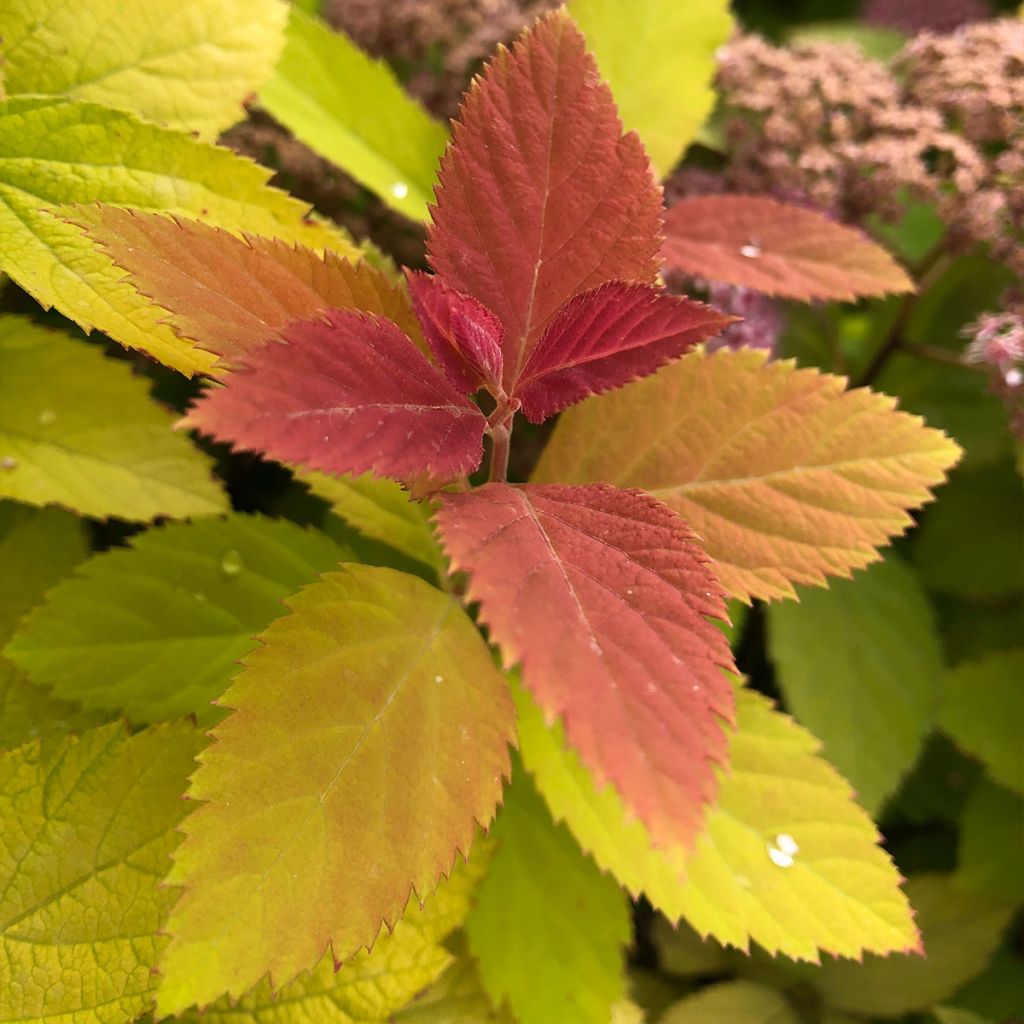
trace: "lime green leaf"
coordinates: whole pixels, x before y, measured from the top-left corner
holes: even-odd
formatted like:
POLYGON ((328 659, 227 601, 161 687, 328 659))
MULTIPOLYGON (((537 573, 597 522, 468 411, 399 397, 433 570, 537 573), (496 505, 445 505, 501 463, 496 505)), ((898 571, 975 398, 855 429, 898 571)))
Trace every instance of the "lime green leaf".
POLYGON ((958 865, 955 879, 962 887, 1011 903, 1024 904, 1024 807, 1024 797, 982 778, 971 792, 962 815, 959 842, 958 865))
POLYGON ((565 820, 585 850, 635 894, 642 892, 672 921, 684 917, 702 935, 745 949, 753 940, 769 951, 798 959, 817 959, 818 950, 854 957, 862 950, 892 951, 916 947, 917 936, 896 870, 887 855, 876 845, 877 833, 867 814, 853 802, 848 784, 816 753, 819 743, 761 696, 742 688, 738 690, 737 727, 730 740, 730 770, 721 774, 718 801, 706 818, 705 831, 689 860, 682 849, 654 850, 640 822, 626 816, 625 806, 611 787, 599 790, 556 728, 548 731, 539 712, 516 687, 521 755, 556 819, 565 820))
POLYGON ((19 317, 4 317, 0 319, 0 494, 35 505, 60 504, 90 516, 147 521, 159 516, 179 517, 213 515, 227 508, 226 497, 211 476, 212 460, 193 446, 187 436, 173 432, 174 417, 150 400, 146 380, 134 378, 128 364, 104 357, 96 347, 38 327, 19 317))
POLYGON ((443 567, 444 560, 433 534, 429 519, 429 506, 412 500, 397 482, 369 474, 358 476, 335 476, 314 472, 302 472, 297 476, 312 492, 330 503, 334 512, 367 537, 384 543, 436 569, 443 567))
POLYGON ((393 1017, 394 1024, 517 1024, 506 1008, 497 1009, 493 1007, 483 988, 476 965, 471 959, 459 959, 436 983, 428 988, 404 1009, 393 1017))
POLYGON ((1012 916, 1012 908, 958 890, 946 875, 924 875, 907 882, 907 893, 915 908, 924 943, 925 957, 866 957, 863 963, 836 961, 827 963, 811 977, 827 1003, 838 1009, 869 1016, 896 1017, 942 1001, 960 985, 980 972, 1000 942, 1002 933, 1012 916))
POLYGON ((721 1022, 731 1024, 800 1024, 801 1018, 782 993, 775 989, 748 981, 736 980, 713 985, 670 1006, 661 1019, 661 1024, 705 1024, 709 1022, 721 1022))
POLYGON ((454 959, 440 941, 462 922, 470 908, 470 898, 488 861, 490 844, 478 840, 468 863, 460 863, 422 906, 414 895, 393 932, 382 934, 371 951, 362 951, 336 971, 330 953, 311 971, 275 992, 266 980, 237 1002, 224 998, 198 1013, 192 1010, 178 1019, 183 1024, 291 1024, 358 1024, 388 1020, 391 1014, 408 1004, 418 992, 435 982, 454 959))
POLYGON ((5 8, 3 30, 8 92, 66 96, 131 111, 143 117, 212 138, 243 117, 242 102, 269 77, 282 46, 287 6, 278 0, 207 0, 182 3, 178 0, 150 0, 126 8, 115 0, 12 0, 5 8))
POLYGON ((404 92, 388 66, 365 55, 348 37, 332 31, 324 24, 294 9, 290 15, 285 48, 275 74, 258 96, 262 105, 296 137, 339 166, 397 210, 412 219, 425 220, 439 160, 447 141, 447 131, 404 92))
POLYGON ((630 919, 621 890, 580 849, 564 826, 554 823, 528 777, 519 772, 506 792, 504 805, 492 831, 499 847, 477 894, 477 903, 466 923, 470 949, 478 961, 484 984, 496 1005, 506 1001, 520 1024, 607 1024, 612 1004, 624 994, 623 953, 630 936, 630 919))
POLYGON ((58 697, 95 709, 125 714, 134 722, 152 722, 196 713, 203 725, 222 717, 209 703, 222 694, 240 659, 257 645, 253 637, 286 611, 281 601, 350 555, 348 551, 323 534, 280 521, 237 514, 224 519, 172 525, 137 534, 128 546, 97 555, 49 594, 46 602, 32 613, 4 653, 37 683, 52 687, 58 697))
POLYGON ((660 177, 671 171, 712 110, 716 96, 711 84, 715 70, 715 51, 727 41, 733 27, 728 0, 642 0, 626 4, 616 0, 570 0, 568 10, 585 35, 588 49, 595 55, 601 75, 610 84, 624 127, 638 132, 660 177))
POLYGON ((943 667, 939 640, 932 611, 913 571, 892 557, 847 580, 832 580, 828 590, 800 589, 799 604, 788 602, 769 605, 770 649, 788 708, 824 745, 825 756, 848 778, 865 808, 874 813, 914 763, 937 714, 939 683, 943 667))
POLYGON ((726 951, 716 942, 704 939, 685 924, 674 925, 662 915, 654 920, 651 930, 651 939, 657 951, 659 966, 668 974, 681 976, 700 975, 711 975, 725 973, 729 963, 726 951))
POLYGON ((914 540, 913 558, 926 584, 934 590, 980 599, 1000 598, 1022 590, 1021 566, 1024 562, 1024 493, 1019 476, 1008 463, 979 470, 962 469, 953 473, 941 501, 928 511, 914 540), (970 543, 964 542, 967 530, 970 534, 970 543))
POLYGON ((1020 742, 1024 731, 1024 703, 1020 698, 1021 683, 1024 678, 1024 649, 993 654, 981 660, 960 665, 946 674, 940 722, 942 728, 966 751, 982 760, 995 780, 1020 792, 1024 792, 1024 745, 1020 742))
POLYGON ((131 115, 88 103, 22 96, 0 103, 0 232, 4 239, 0 267, 45 307, 54 306, 88 331, 97 327, 125 346, 141 349, 158 360, 189 374, 210 368, 216 357, 179 338, 161 321, 166 314, 139 295, 124 279, 124 274, 75 227, 51 212, 63 204, 98 202, 198 217, 227 229, 279 237, 318 248, 328 246, 354 258, 359 252, 336 232, 306 220, 307 206, 265 185, 271 172, 226 150, 201 143, 189 135, 144 123, 131 115))
POLYGON ((189 807, 181 798, 201 738, 187 725, 161 727, 129 737, 120 725, 109 725, 43 748, 36 741, 0 756, 0 974, 0 1022, 20 1022, 45 1019, 56 1024, 125 1024, 152 1005, 153 967, 165 940, 156 936, 174 896, 160 885, 178 838, 173 830, 189 807))
POLYGON ((477 822, 486 826, 494 812, 509 763, 507 745, 514 735, 514 713, 506 685, 477 629, 455 600, 417 578, 387 569, 353 565, 302 590, 288 602, 294 613, 272 623, 222 701, 236 711, 216 727, 189 794, 205 803, 189 819, 170 882, 186 887, 166 929, 174 937, 161 966, 160 1012, 171 1013, 227 994, 240 995, 269 972, 274 986, 284 985, 320 960, 329 944, 339 962, 376 940, 382 923, 393 924, 405 908, 411 888, 424 899, 471 842, 477 822))

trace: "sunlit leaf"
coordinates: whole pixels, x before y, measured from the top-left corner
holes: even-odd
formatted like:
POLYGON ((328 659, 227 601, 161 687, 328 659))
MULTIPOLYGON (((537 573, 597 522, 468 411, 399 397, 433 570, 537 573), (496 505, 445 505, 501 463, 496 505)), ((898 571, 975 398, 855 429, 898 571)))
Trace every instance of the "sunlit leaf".
POLYGON ((913 416, 896 411, 893 399, 863 389, 845 391, 845 380, 784 361, 766 362, 763 352, 745 351, 689 354, 651 377, 584 403, 563 415, 533 477, 539 481, 581 483, 598 480, 624 487, 643 487, 679 512, 700 538, 728 592, 741 599, 793 596, 793 584, 823 584, 827 575, 844 575, 877 559, 875 549, 912 523, 907 511, 931 500, 931 491, 958 457, 957 445, 913 416))

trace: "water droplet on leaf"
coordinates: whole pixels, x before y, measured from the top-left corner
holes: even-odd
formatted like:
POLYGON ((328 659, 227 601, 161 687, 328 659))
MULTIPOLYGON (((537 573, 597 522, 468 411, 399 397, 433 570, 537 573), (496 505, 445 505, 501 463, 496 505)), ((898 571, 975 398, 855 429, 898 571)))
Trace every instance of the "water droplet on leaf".
POLYGON ((18 466, 18 460, 11 456, 0 457, 0 469, 7 470, 12 470, 18 466))
POLYGON ((761 255, 762 251, 760 244, 753 239, 742 246, 739 251, 741 256, 752 259, 757 258, 761 255))
POLYGON ((408 196, 409 188, 407 184, 403 182, 396 182, 391 189, 392 195, 397 199, 403 199, 408 196))
POLYGON ((41 410, 38 416, 38 421, 41 426, 48 426, 55 422, 57 418, 57 414, 53 409, 48 408, 41 410))
POLYGON ((232 549, 227 552, 223 557, 221 563, 221 568, 224 574, 228 576, 236 576, 244 569, 244 562, 240 553, 236 550, 232 549))
POLYGON ((795 856, 799 851, 799 845, 793 837, 786 833, 780 833, 776 838, 774 844, 768 844, 767 851, 770 859, 777 867, 786 868, 793 866, 795 856))

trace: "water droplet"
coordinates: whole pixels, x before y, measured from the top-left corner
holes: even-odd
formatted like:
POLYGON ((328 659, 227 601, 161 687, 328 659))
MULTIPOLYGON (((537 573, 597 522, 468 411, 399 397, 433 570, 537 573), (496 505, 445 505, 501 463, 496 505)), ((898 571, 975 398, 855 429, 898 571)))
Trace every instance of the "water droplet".
POLYGON ((409 188, 407 184, 403 182, 396 182, 391 189, 392 195, 397 199, 403 199, 407 197, 409 192, 409 188))
POLYGON ((632 594, 633 596, 633 589, 631 588, 627 588, 626 590, 626 594, 631 596, 632 594))
POLYGON ((240 553, 234 549, 230 549, 223 557, 221 563, 221 568, 224 574, 228 576, 236 576, 244 569, 244 562, 240 553))
POLYGON ((443 676, 439 675, 435 675, 434 680, 436 684, 440 684, 443 683, 443 676))
POLYGON ((791 835, 783 833, 776 836, 776 846, 785 853, 791 856, 795 856, 799 851, 799 845, 791 835))
POLYGON ((1005 384, 1011 388, 1018 388, 1024 381, 1024 374, 1019 368, 1012 368, 1007 370, 1004 376, 1005 384))
POLYGON ((330 438, 329 435, 323 435, 322 440, 325 443, 329 442, 330 438))
POLYGON ((762 253, 761 245, 755 240, 750 240, 740 248, 740 255, 746 258, 754 259, 759 257, 762 253))
POLYGON ((57 418, 57 414, 53 409, 48 408, 41 410, 38 416, 38 423, 42 426, 48 426, 54 423, 57 418))
POLYGON ((781 868, 788 868, 793 865, 795 856, 799 851, 799 845, 791 835, 784 833, 777 835, 774 844, 767 845, 767 852, 770 860, 777 866, 781 868))
POLYGON ((794 862, 793 857, 773 846, 768 846, 767 851, 769 857, 774 864, 781 868, 789 868, 794 862))
POLYGON ((18 460, 12 456, 4 456, 0 458, 0 469, 7 470, 14 470, 18 465, 18 460))

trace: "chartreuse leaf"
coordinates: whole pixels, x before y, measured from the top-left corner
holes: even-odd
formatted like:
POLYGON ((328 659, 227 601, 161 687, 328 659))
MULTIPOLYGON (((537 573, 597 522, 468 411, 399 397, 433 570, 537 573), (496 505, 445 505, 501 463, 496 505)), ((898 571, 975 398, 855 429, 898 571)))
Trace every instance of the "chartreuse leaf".
POLYGON ((712 110, 716 96, 712 87, 716 50, 728 40, 733 24, 727 0, 689 0, 684 4, 671 0, 645 0, 627 5, 613 0, 570 0, 567 9, 582 31, 602 76, 610 86, 624 127, 640 134, 659 178, 668 175, 712 110))
POLYGON ((653 849, 647 834, 610 786, 599 790, 574 753, 565 746, 560 729, 546 730, 540 711, 516 688, 521 756, 557 820, 564 820, 585 849, 635 895, 643 892, 670 920, 685 917, 700 934, 744 949, 754 941, 769 951, 798 959, 816 959, 819 950, 852 957, 867 949, 883 953, 916 947, 917 936, 895 867, 877 844, 878 835, 867 814, 852 802, 849 786, 817 753, 816 740, 756 693, 740 688, 737 695, 737 725, 730 738, 730 770, 721 773, 718 799, 708 813, 703 834, 689 858, 681 848, 653 849))
POLYGON ((347 37, 293 8, 289 20, 285 48, 273 77, 259 92, 260 103, 298 138, 345 170, 395 209, 413 219, 422 220, 427 216, 427 204, 433 199, 433 180, 448 137, 445 129, 405 92, 387 65, 366 55, 347 37))
POLYGON ((794 584, 823 584, 827 574, 842 576, 877 559, 875 549, 911 525, 908 510, 927 502, 960 452, 942 433, 926 428, 919 418, 897 411, 893 399, 862 389, 847 391, 845 379, 783 361, 766 362, 765 353, 745 350, 687 354, 652 376, 590 400, 563 414, 534 474, 536 480, 580 483, 599 480, 625 487, 643 487, 679 512, 702 541, 726 590, 739 599, 792 597, 794 584))
POLYGON ((508 744, 514 735, 514 712, 505 682, 476 628, 454 599, 414 577, 387 569, 353 565, 302 590, 288 602, 293 612, 270 625, 222 701, 236 711, 212 731, 215 738, 193 779, 190 796, 205 803, 189 818, 170 882, 185 888, 166 928, 173 938, 161 965, 160 1013, 173 1013, 227 994, 238 997, 268 974, 277 988, 320 961, 329 945, 336 961, 344 961, 400 917, 412 890, 423 899, 471 843, 477 822, 485 826, 493 815, 509 765, 508 744))
POLYGON ((498 847, 466 924, 470 950, 478 961, 484 985, 496 1004, 506 1002, 520 1024, 607 1024, 612 1004, 623 995, 623 958, 631 927, 626 902, 615 880, 604 874, 580 849, 564 825, 555 824, 528 777, 519 771, 510 786, 492 832, 498 847))
POLYGON ((227 508, 226 497, 211 477, 212 461, 184 435, 173 432, 174 417, 149 399, 147 381, 134 377, 128 364, 105 357, 97 347, 39 327, 22 317, 0 317, 0 495, 37 505, 60 504, 90 516, 145 521, 162 515, 174 518, 213 515, 227 508))
MULTIPOLYGON (((59 508, 39 509, 9 501, 0 501, 0 564, 3 568, 3 586, 0 590, 0 646, 13 634, 21 617, 41 599, 46 590, 57 582, 88 554, 88 542, 82 521, 59 508)), ((49 695, 45 690, 32 684, 14 664, 0 656, 0 749, 12 748, 38 736, 47 736, 88 725, 91 719, 74 707, 49 695)))
POLYGON ((940 723, 943 729, 966 751, 985 763, 992 778, 1018 792, 1024 792, 1024 746, 1020 741, 1024 731, 1024 703, 1020 699, 1021 682, 1024 678, 1024 649, 991 654, 977 661, 961 664, 947 673, 944 683, 940 723))
POLYGON ((435 540, 429 521, 429 509, 424 503, 413 501, 399 483, 369 474, 358 476, 333 476, 312 472, 301 472, 297 476, 312 492, 330 503, 332 510, 365 536, 384 543, 437 570, 443 566, 443 556, 435 540))
POLYGON ((281 0, 191 0, 149 0, 126 9, 115 0, 13 0, 5 7, 3 33, 8 92, 60 95, 128 110, 146 119, 193 131, 210 140, 243 117, 242 102, 269 77, 283 44, 287 7, 281 0))
POLYGON ((224 149, 206 145, 187 134, 145 123, 130 114, 92 104, 42 97, 16 97, 0 103, 0 230, 5 238, 0 267, 45 307, 53 306, 87 330, 98 328, 128 347, 139 348, 160 361, 189 374, 210 368, 215 357, 181 340, 162 320, 165 314, 138 294, 119 269, 74 226, 52 212, 63 204, 99 202, 198 217, 221 227, 302 242, 314 248, 330 247, 354 257, 358 251, 337 232, 307 220, 305 205, 266 185, 271 172, 224 149))
POLYGON ((825 755, 851 782, 863 807, 874 813, 914 763, 926 734, 932 729, 938 710, 939 685, 943 668, 940 642, 931 608, 914 572, 892 557, 847 580, 832 580, 829 589, 800 589, 799 603, 785 602, 769 605, 769 646, 788 709, 823 742, 825 755))
POLYGON ((807 977, 815 984, 827 1004, 837 1009, 873 1017, 895 1017, 942 1002, 966 981, 980 973, 1001 941, 1002 934, 1013 914, 1013 907, 958 890, 947 875, 922 875, 907 881, 907 894, 915 909, 926 955, 909 957, 866 957, 863 963, 832 960, 807 977))
POLYGON ((4 653, 36 682, 51 687, 57 696, 92 709, 123 713, 136 722, 152 722, 195 713, 204 725, 223 716, 209 704, 223 692, 240 659, 256 646, 253 637, 284 612, 283 599, 351 555, 326 535, 285 522, 236 514, 224 519, 165 526, 136 535, 128 546, 96 555, 48 595, 46 602, 31 614, 4 653))
POLYGON ((732 1024, 799 1024, 802 1018, 779 990, 750 981, 736 980, 712 985, 671 1005, 660 1019, 660 1024, 706 1024, 710 1022, 728 1022, 732 1024))
POLYGON ((402 917, 392 932, 383 932, 370 951, 362 950, 337 970, 329 953, 313 970, 275 992, 266 980, 236 1002, 225 997, 199 1012, 189 1011, 177 1019, 184 1024, 288 1024, 297 1020, 305 1024, 363 1024, 387 1021, 419 992, 436 981, 455 960, 441 941, 462 922, 470 908, 470 898, 489 859, 491 844, 479 837, 468 862, 460 862, 422 906, 416 896, 411 897, 402 917))
POLYGON ((130 736, 116 723, 44 747, 36 740, 0 756, 0 1022, 20 1022, 45 1019, 60 1024, 126 1024, 153 1005, 154 965, 167 940, 157 935, 175 894, 160 885, 179 837, 174 831, 189 807, 181 798, 202 736, 188 724, 163 726, 130 736))
POLYGON ((1024 826, 1024 799, 1021 795, 982 778, 971 792, 961 815, 957 869, 954 879, 964 888, 1004 900, 1009 903, 1024 904, 1024 845, 1022 833, 1024 826))
POLYGON ((485 993, 476 964, 468 956, 457 960, 434 985, 429 987, 407 1006, 392 1018, 395 1024, 517 1024, 506 1006, 495 1008, 485 993))

